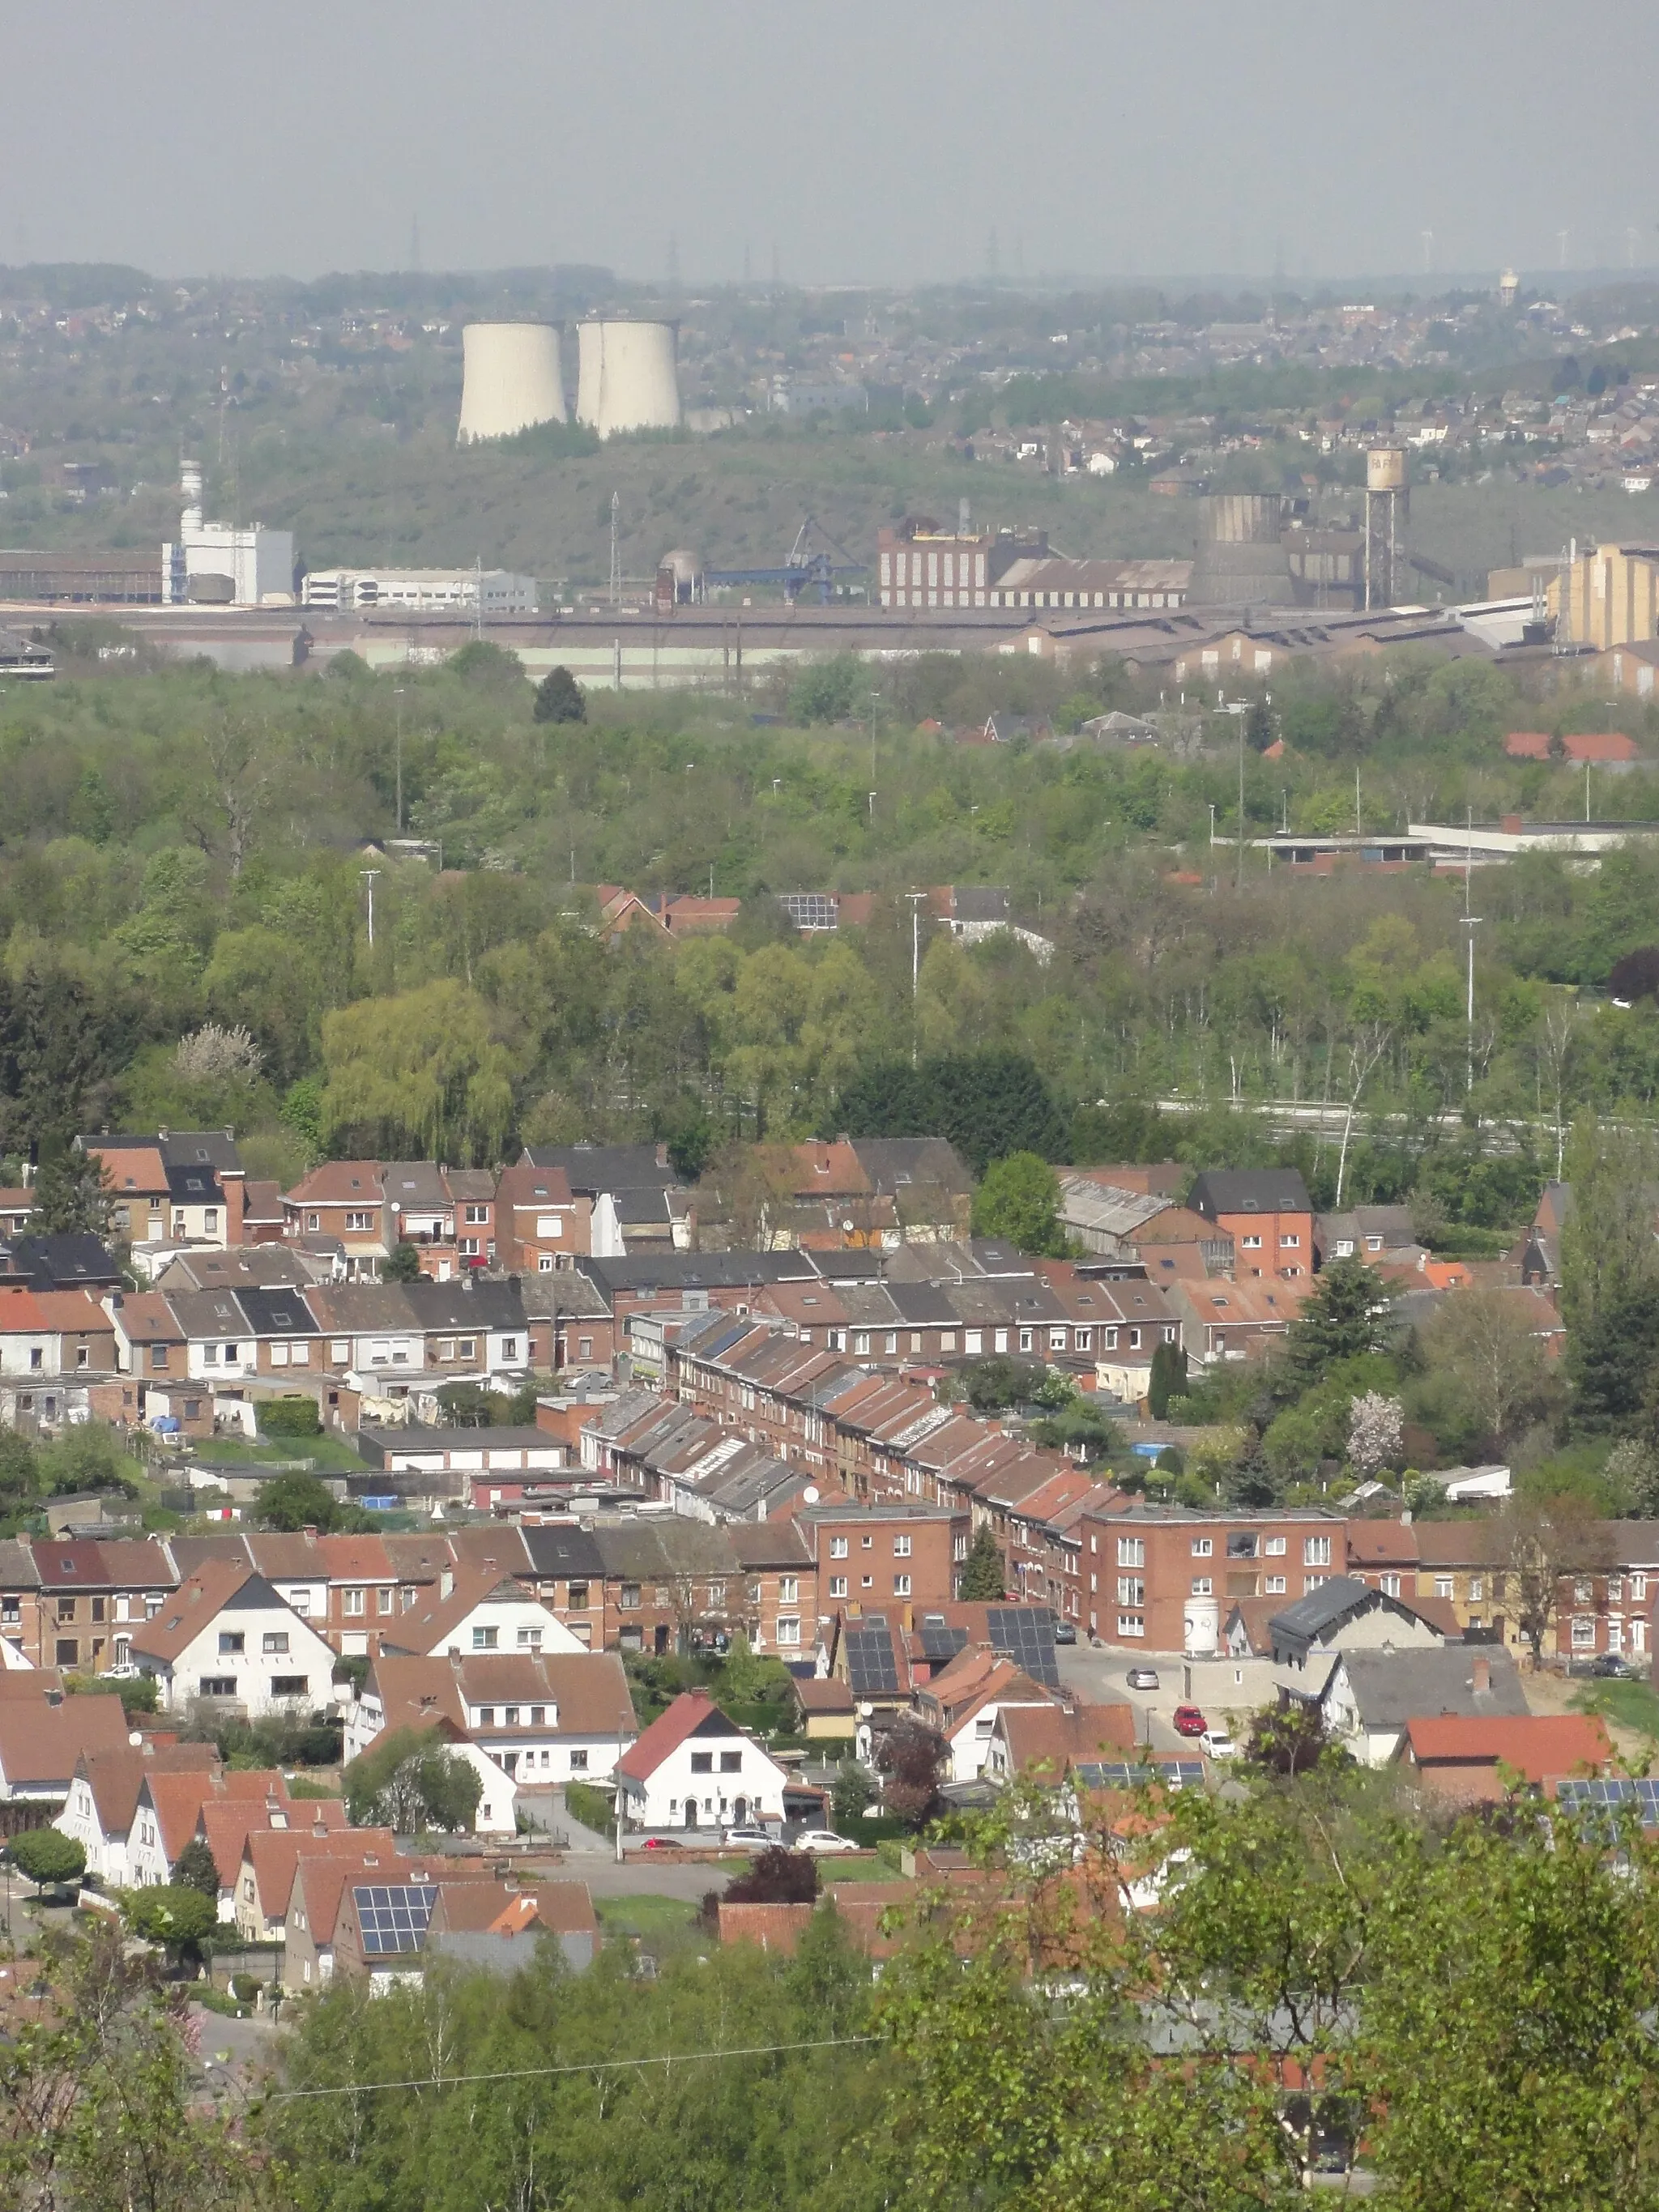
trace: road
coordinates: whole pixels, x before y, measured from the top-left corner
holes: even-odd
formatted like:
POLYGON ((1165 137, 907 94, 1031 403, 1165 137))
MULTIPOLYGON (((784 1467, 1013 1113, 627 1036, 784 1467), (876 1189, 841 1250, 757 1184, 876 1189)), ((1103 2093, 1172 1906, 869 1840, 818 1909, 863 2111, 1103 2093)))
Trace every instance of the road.
POLYGON ((1172 1723, 1173 1710, 1184 1698, 1182 1669, 1179 1660, 1140 1659, 1121 1651, 1079 1643, 1076 1647, 1060 1647, 1057 1656, 1062 1682, 1082 1700, 1091 1703, 1128 1703, 1135 1711, 1137 1739, 1158 1752, 1172 1752, 1191 1747, 1175 1732, 1172 1723), (1157 1692, 1130 1691, 1127 1678, 1131 1667, 1151 1665, 1160 1677, 1157 1692))

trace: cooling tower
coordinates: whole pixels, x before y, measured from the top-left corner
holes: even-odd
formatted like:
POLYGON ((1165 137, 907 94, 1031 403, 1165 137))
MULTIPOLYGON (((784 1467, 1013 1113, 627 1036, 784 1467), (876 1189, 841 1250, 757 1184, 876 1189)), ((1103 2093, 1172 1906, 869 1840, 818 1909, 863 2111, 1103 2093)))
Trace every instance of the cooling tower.
POLYGON ((671 324, 605 320, 579 325, 578 420, 596 428, 601 437, 643 429, 678 428, 683 420, 678 379, 676 326, 671 324))
POLYGON ((464 327, 464 386, 457 442, 505 437, 542 422, 567 420, 560 362, 559 335, 556 327, 533 324, 485 324, 464 327))
POLYGON ((578 381, 575 417, 580 423, 593 428, 599 424, 604 353, 604 325, 598 321, 584 321, 578 325, 578 381))

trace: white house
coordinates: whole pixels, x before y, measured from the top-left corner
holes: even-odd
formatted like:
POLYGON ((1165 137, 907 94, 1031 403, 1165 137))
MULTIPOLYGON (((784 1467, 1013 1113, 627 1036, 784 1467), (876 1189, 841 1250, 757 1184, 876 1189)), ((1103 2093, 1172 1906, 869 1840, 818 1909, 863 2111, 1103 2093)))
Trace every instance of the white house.
POLYGON ((52 1825, 83 1846, 88 1875, 108 1888, 132 1886, 129 1846, 141 1789, 148 1772, 193 1772, 204 1790, 219 1763, 215 1746, 208 1743, 161 1746, 148 1739, 81 1753, 63 1810, 52 1825))
POLYGON ((979 1779, 990 1762, 998 1719, 1005 1711, 1052 1708, 1057 1701, 1048 1691, 1001 1654, 967 1647, 916 1696, 921 1717, 944 1736, 950 1752, 950 1780, 960 1783, 979 1779))
POLYGON ((131 1658, 141 1671, 158 1682, 162 1709, 172 1713, 200 1698, 234 1706, 252 1717, 298 1708, 313 1710, 331 1701, 335 1653, 321 1635, 289 1605, 270 1582, 247 1565, 211 1559, 166 1598, 159 1611, 131 1635, 131 1658))
POLYGON ((619 1658, 612 1653, 517 1653, 424 1659, 384 1656, 376 1660, 346 1716, 344 1756, 355 1759, 386 1729, 427 1726, 441 1716, 492 1760, 520 1789, 552 1789, 569 1780, 610 1780, 620 1755, 638 1735, 627 1678, 619 1658))
POLYGON ((621 1812, 627 1827, 645 1830, 720 1828, 723 1824, 782 1823, 787 1772, 758 1743, 723 1714, 706 1691, 685 1692, 644 1731, 615 1766, 621 1812))
POLYGON ((436 1595, 421 1607, 402 1613, 381 1626, 381 1650, 392 1656, 457 1657, 490 1654, 580 1653, 586 1648, 527 1585, 489 1570, 446 1570, 441 1572, 436 1595))
POLYGON ((1515 1717, 1529 1711, 1514 1658, 1501 1647, 1449 1643, 1431 1650, 1347 1650, 1340 1656, 1319 1704, 1327 1735, 1362 1765, 1381 1767, 1397 1756, 1410 1720, 1419 1717, 1515 1717))

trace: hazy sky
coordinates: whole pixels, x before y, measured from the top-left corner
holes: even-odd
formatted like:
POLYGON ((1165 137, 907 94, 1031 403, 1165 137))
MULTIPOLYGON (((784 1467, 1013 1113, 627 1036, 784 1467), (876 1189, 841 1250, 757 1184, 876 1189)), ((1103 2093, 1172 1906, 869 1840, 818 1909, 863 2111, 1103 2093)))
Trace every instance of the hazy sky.
POLYGON ((825 8, 778 1, 399 0, 380 7, 232 7, 220 0, 12 0, 3 11, 7 117, 0 138, 0 259, 118 259, 168 274, 406 267, 414 216, 427 269, 583 260, 660 276, 673 234, 688 283, 769 273, 775 246, 786 279, 890 283, 981 273, 994 226, 1002 269, 1098 276, 1285 270, 1291 276, 1423 270, 1429 228, 1436 270, 1556 268, 1565 229, 1569 265, 1659 266, 1659 169, 1651 104, 1659 74, 1659 9, 1653 0, 835 0, 825 8))

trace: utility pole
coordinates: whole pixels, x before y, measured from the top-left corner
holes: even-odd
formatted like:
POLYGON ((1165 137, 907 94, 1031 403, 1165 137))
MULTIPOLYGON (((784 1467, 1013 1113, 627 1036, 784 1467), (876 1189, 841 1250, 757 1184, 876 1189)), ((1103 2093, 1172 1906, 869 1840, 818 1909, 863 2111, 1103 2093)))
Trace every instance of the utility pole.
POLYGON ((368 943, 372 951, 374 942, 374 883, 382 871, 374 868, 358 871, 368 884, 368 943))
POLYGON ((879 692, 872 691, 870 695, 872 710, 870 719, 872 755, 871 761, 872 781, 875 781, 877 775, 877 719, 880 696, 879 692))
POLYGON ((1238 811, 1237 847, 1236 876, 1236 890, 1241 896, 1243 884, 1245 812, 1245 765, 1244 732, 1246 715, 1240 714, 1235 717, 1237 724, 1238 811))
POLYGON ((1467 1022, 1468 1054, 1466 1090, 1472 1093, 1474 1048, 1473 1028, 1474 1005, 1474 930, 1483 918, 1467 914, 1462 921, 1468 931, 1468 947, 1467 1022))
POLYGON ((394 687, 393 694, 396 703, 396 816, 397 833, 401 837, 404 826, 402 767, 403 702, 404 696, 404 687, 398 685, 394 687))
POLYGON ((611 507, 610 586, 611 604, 613 611, 619 610, 621 595, 621 573, 619 557, 618 529, 620 502, 618 491, 613 489, 611 507))
POLYGON ((912 904, 913 937, 913 1003, 919 994, 919 921, 920 905, 927 896, 927 891, 913 891, 905 895, 912 904))

